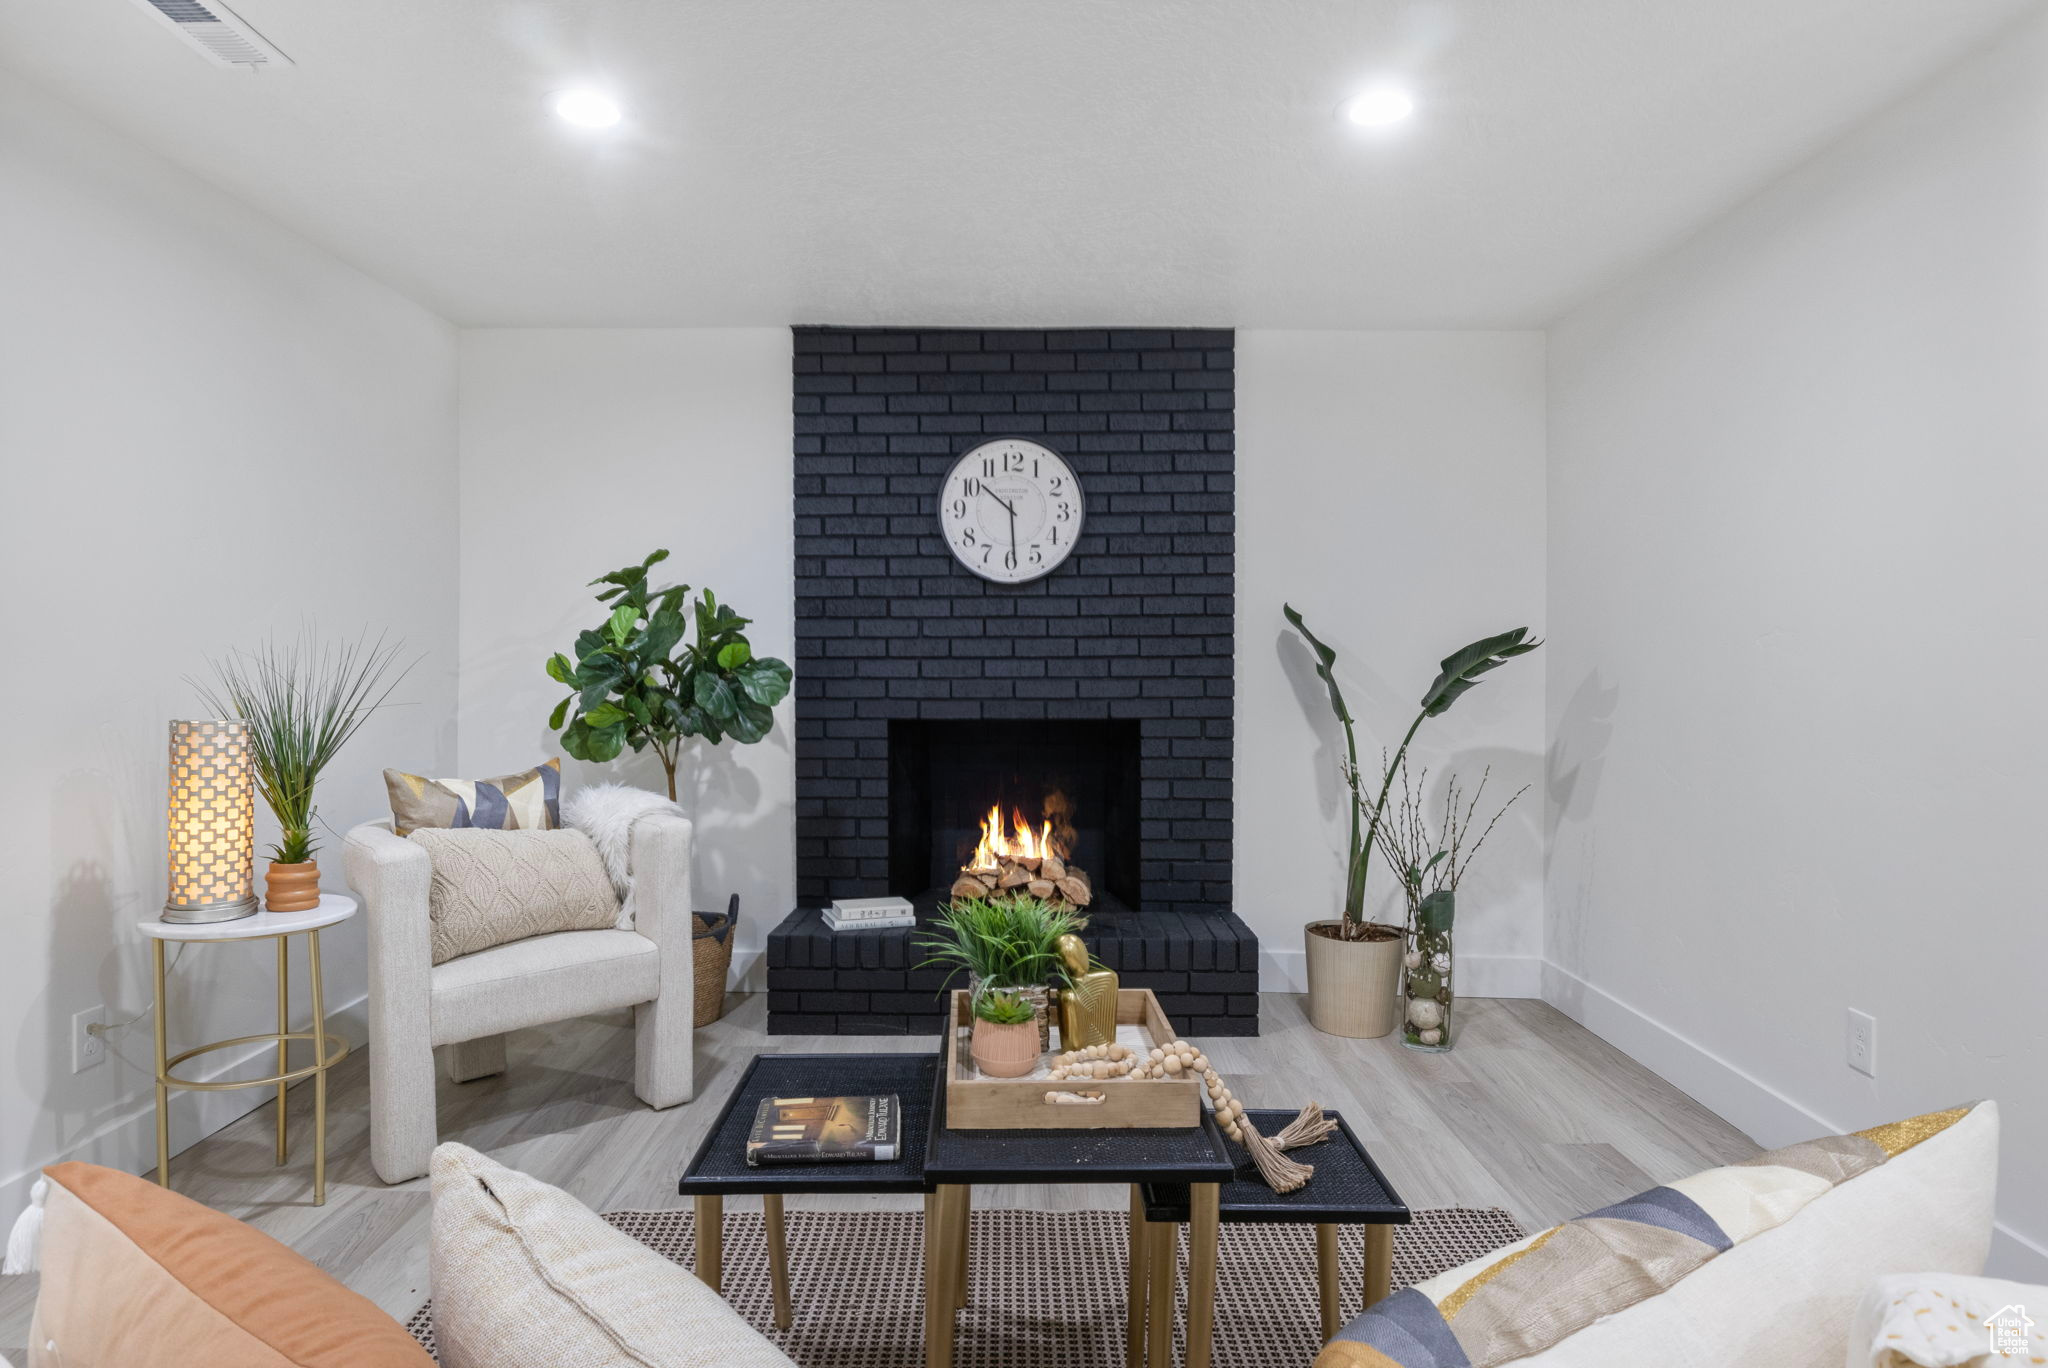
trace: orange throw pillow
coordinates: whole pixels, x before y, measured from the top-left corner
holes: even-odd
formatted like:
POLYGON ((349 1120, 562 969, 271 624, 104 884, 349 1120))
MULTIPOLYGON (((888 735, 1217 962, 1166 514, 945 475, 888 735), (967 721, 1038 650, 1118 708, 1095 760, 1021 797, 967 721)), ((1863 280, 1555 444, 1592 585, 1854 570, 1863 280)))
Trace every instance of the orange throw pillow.
POLYGON ((30 1368, 119 1365, 123 1368, 192 1368, 193 1364, 239 1368, 431 1368, 432 1360, 395 1320, 272 1237, 142 1178, 89 1164, 70 1161, 44 1170, 50 1184, 44 1218, 41 1281, 30 1346, 30 1368))

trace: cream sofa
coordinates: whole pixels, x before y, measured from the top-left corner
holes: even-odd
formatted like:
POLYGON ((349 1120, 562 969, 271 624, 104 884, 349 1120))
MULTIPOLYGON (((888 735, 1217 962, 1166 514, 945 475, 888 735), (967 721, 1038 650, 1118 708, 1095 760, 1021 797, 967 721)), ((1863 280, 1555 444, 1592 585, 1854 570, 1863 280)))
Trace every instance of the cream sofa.
POLYGON ((426 1175, 437 1137, 433 1054, 441 1047, 451 1077, 461 1083, 505 1070, 504 1032, 631 1006, 636 1014, 634 1092, 651 1107, 662 1109, 691 1100, 694 1090, 691 878, 692 826, 681 816, 654 812, 635 821, 631 835, 635 928, 557 932, 497 946, 436 964, 431 961, 428 903, 431 863, 426 849, 395 834, 386 822, 357 826, 346 837, 348 883, 363 898, 368 930, 372 1164, 387 1184, 426 1175))

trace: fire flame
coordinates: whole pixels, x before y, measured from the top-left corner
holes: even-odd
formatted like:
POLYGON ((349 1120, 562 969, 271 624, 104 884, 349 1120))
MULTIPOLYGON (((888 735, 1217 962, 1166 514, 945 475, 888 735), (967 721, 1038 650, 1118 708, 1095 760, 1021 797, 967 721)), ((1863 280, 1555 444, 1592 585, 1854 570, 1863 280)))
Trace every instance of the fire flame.
POLYGON ((1038 831, 1034 831, 1021 812, 1013 809, 1011 818, 1014 834, 1007 828, 998 804, 993 804, 980 824, 981 837, 967 869, 990 870, 997 868, 999 859, 1040 858, 1061 853, 1052 844, 1052 822, 1048 818, 1038 831))

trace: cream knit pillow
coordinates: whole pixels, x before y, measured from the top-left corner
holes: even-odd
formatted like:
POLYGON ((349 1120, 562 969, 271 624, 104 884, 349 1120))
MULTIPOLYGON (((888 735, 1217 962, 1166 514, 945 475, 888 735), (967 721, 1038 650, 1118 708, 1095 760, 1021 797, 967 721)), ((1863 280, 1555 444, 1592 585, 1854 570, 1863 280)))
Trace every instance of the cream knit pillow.
POLYGON ((794 1368, 790 1361, 694 1275, 614 1228, 572 1197, 457 1143, 444 1143, 433 1153, 430 1252, 435 1339, 441 1368, 533 1368, 537 1365, 575 1365, 579 1368, 794 1368))
POLYGON ((406 838, 427 850, 432 864, 429 894, 432 958, 435 964, 504 943, 553 932, 610 928, 618 921, 619 906, 601 858, 589 838, 577 831, 485 830, 473 829, 417 829, 406 838))

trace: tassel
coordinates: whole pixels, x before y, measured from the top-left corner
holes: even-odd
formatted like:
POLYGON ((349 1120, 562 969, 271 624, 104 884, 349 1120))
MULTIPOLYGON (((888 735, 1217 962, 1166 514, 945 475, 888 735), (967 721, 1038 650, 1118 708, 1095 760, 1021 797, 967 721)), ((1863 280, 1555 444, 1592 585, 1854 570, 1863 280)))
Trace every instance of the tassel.
POLYGON ((48 1180, 39 1176, 30 1193, 30 1204, 17 1220, 7 1241, 4 1264, 0 1266, 0 1273, 12 1275, 37 1271, 40 1265, 40 1249, 48 1180))
POLYGON ((1274 1147, 1282 1151, 1300 1148, 1320 1143, 1338 1130, 1338 1124, 1325 1117, 1318 1103, 1311 1101, 1302 1110, 1299 1115, 1273 1138, 1274 1147))
POLYGON ((1273 1141, 1261 1136, 1248 1121, 1240 1122, 1244 1146, 1251 1155, 1263 1179, 1278 1194, 1290 1193, 1305 1185, 1314 1172, 1313 1166, 1301 1164, 1285 1156, 1273 1141))

